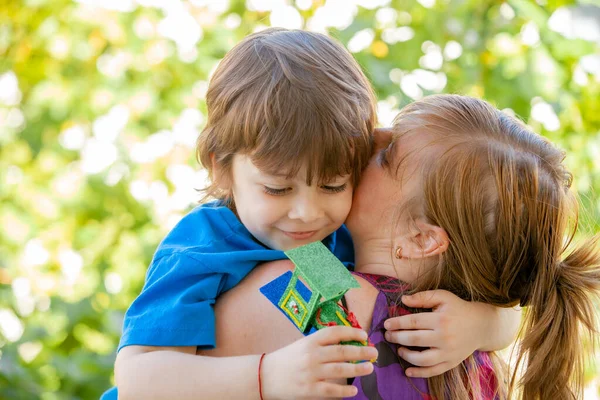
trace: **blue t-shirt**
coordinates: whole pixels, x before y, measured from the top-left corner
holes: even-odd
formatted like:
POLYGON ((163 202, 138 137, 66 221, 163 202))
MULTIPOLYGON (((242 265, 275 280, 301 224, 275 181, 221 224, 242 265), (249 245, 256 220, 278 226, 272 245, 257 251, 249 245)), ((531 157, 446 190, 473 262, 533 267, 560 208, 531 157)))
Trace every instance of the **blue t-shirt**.
MULTIPOLYGON (((214 349, 215 343, 215 318, 213 308, 216 299, 219 295, 235 286, 254 268, 260 263, 287 258, 283 251, 269 249, 255 239, 231 210, 216 201, 195 208, 180 221, 159 245, 147 272, 146 281, 141 292, 126 312, 119 349, 131 345, 160 346, 195 346, 214 349)), ((351 238, 347 227, 343 226, 322 242, 343 262, 348 263, 353 261, 354 256, 351 238)), ((116 391, 114 387, 103 395, 102 400, 116 399, 116 391)))

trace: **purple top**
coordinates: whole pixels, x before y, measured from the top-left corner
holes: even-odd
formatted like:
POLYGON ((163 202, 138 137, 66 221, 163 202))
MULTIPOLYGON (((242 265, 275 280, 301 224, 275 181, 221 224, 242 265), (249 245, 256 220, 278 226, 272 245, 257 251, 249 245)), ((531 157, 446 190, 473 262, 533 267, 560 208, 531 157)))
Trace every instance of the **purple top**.
MULTIPOLYGON (((351 399, 360 400, 388 400, 401 398, 408 400, 430 400, 427 379, 421 378, 410 378, 405 375, 404 370, 411 365, 397 355, 398 345, 386 341, 384 337, 385 332, 384 321, 392 316, 409 314, 413 311, 400 302, 401 294, 408 290, 408 286, 394 278, 378 275, 355 273, 370 282, 379 292, 374 306, 371 326, 369 332, 369 339, 377 349, 379 353, 377 360, 374 364, 374 372, 367 376, 359 377, 354 379, 353 385, 358 388, 358 394, 351 399)), ((495 377, 488 354, 476 351, 475 355, 481 370, 481 375, 480 379, 482 388, 495 388, 495 377)), ((495 399, 494 390, 483 390, 484 399, 495 399)))

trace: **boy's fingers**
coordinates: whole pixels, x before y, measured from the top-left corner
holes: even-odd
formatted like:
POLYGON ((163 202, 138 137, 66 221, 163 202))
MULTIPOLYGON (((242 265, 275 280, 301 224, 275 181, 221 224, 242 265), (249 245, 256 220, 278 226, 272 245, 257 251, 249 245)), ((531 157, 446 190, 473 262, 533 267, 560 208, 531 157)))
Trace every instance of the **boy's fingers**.
POLYGON ((432 290, 426 291, 418 292, 412 295, 406 295, 402 296, 402 302, 406 305, 410 307, 417 308, 433 308, 440 305, 446 301, 448 297, 449 292, 442 290, 432 290))
POLYGON ((418 313, 405 315, 391 318, 385 321, 384 325, 386 330, 434 330, 438 325, 438 321, 439 315, 436 313, 424 312, 426 313, 418 313))
POLYGON ((452 368, 453 367, 449 364, 445 362, 435 365, 436 366, 417 368, 413 367, 409 368, 405 372, 407 376, 417 378, 429 378, 435 376, 440 375, 452 368))
POLYGON ((328 327, 320 330, 309 337, 312 337, 318 345, 324 346, 337 344, 343 341, 363 341, 367 339, 367 333, 360 329, 344 326, 336 326, 332 327, 328 327))
POLYGON ((356 364, 342 362, 337 363, 331 363, 323 364, 319 367, 317 375, 320 380, 326 379, 349 378, 368 375, 373 371, 373 365, 368 362, 356 364))
POLYGON ((354 386, 337 384, 323 381, 316 384, 315 391, 315 396, 320 397, 335 398, 339 398, 354 397, 358 393, 358 389, 354 386))
POLYGON ((415 331, 405 330, 403 331, 387 331, 385 334, 385 339, 389 342, 399 344, 404 346, 433 347, 435 344, 440 343, 439 336, 437 332, 430 330, 423 330, 415 331))
POLYGON ((398 350, 398 355, 403 359, 416 366, 423 367, 429 367, 434 366, 442 362, 441 352, 437 349, 432 349, 421 351, 411 350, 401 346, 398 350))
POLYGON ((369 346, 343 345, 330 345, 322 348, 319 352, 319 357, 322 363, 340 362, 347 361, 357 361, 370 360, 376 358, 378 354, 377 350, 373 347, 369 346))

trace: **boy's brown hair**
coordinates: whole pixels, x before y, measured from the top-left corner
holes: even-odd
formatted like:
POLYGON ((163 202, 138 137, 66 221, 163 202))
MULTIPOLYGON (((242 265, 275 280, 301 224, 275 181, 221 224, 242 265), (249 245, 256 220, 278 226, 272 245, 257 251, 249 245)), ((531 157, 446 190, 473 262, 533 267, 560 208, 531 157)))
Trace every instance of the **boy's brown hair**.
POLYGON ((325 182, 339 175, 351 174, 354 185, 371 156, 372 133, 376 123, 376 106, 375 97, 369 82, 354 59, 342 45, 325 35, 306 31, 272 28, 248 36, 227 53, 212 76, 207 93, 208 122, 197 141, 197 158, 209 173, 212 182, 205 190, 205 198, 214 197, 227 202, 231 200, 228 192, 220 188, 221 178, 230 176, 232 159, 235 154, 247 154, 256 166, 267 173, 280 173, 284 171, 292 178, 304 164, 307 168, 307 184, 325 182), (215 166, 219 166, 219 175, 214 170, 215 166))

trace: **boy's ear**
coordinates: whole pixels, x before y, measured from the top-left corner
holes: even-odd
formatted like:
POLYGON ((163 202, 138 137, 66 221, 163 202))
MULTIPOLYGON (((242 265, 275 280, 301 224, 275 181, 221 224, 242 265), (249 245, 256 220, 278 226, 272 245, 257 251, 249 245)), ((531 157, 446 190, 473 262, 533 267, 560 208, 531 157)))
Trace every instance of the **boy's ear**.
POLYGON ((445 230, 440 227, 419 219, 415 223, 415 228, 411 232, 400 237, 396 240, 401 250, 398 255, 402 258, 413 259, 418 259, 440 255, 447 250, 450 242, 449 238, 445 230))
POLYGON ((386 147, 391 143, 393 136, 394 128, 376 128, 374 131, 374 147, 375 151, 382 149, 386 147))
POLYGON ((217 183, 218 187, 222 190, 227 191, 231 190, 231 183, 232 185, 230 174, 231 176, 231 171, 226 171, 216 160, 215 154, 211 152, 210 156, 212 167, 213 181, 217 183))

